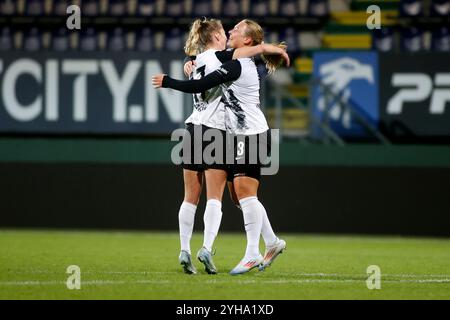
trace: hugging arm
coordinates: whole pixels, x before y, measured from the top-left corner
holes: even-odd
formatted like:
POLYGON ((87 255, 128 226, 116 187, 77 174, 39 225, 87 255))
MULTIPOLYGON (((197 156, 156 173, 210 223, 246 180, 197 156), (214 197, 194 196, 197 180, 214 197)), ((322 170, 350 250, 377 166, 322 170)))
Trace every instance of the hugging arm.
POLYGON ((286 50, 280 47, 275 45, 263 43, 255 46, 248 46, 239 48, 234 50, 232 57, 234 59, 253 57, 261 54, 266 55, 281 55, 284 60, 285 60, 286 66, 289 66, 290 62, 289 56, 286 52, 286 50))
MULTIPOLYGON (((234 60, 225 63, 218 69, 199 80, 189 80, 185 81, 179 80, 174 79, 165 75, 163 76, 162 80, 161 87, 170 88, 187 93, 198 93, 203 92, 224 83, 230 82, 238 79, 241 73, 241 66, 240 61, 234 60)), ((153 82, 155 78, 160 77, 159 75, 154 77, 153 78, 153 82)))
MULTIPOLYGON (((220 51, 216 51, 216 56, 221 63, 225 63, 234 59, 235 60, 242 58, 247 58, 254 57, 261 54, 266 55, 281 55, 287 67, 290 65, 290 59, 285 49, 275 45, 263 43, 255 46, 248 46, 235 49, 228 49, 220 51)), ((195 56, 190 57, 186 57, 184 67, 184 72, 187 77, 193 71, 193 65, 195 65, 195 56)))

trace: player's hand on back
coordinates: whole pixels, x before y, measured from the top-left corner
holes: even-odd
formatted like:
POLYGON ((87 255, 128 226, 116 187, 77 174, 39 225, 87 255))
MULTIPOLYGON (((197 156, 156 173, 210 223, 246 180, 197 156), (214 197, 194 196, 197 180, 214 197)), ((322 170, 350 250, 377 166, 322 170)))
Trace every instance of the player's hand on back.
POLYGON ((271 44, 267 44, 263 42, 262 41, 261 45, 265 54, 271 55, 273 54, 280 55, 283 60, 285 61, 285 64, 288 68, 290 64, 290 60, 289 56, 286 51, 287 47, 285 44, 275 45, 271 44))
POLYGON ((282 57, 285 62, 286 67, 289 67, 290 65, 290 60, 289 56, 286 51, 283 50, 283 52, 281 54, 282 57))
POLYGON ((193 71, 195 65, 196 67, 196 62, 191 60, 192 61, 187 61, 184 65, 184 73, 186 77, 190 77, 189 76, 193 71))
POLYGON ((163 79, 165 75, 166 74, 158 74, 152 77, 152 84, 155 89, 161 88, 162 86, 163 79))
POLYGON ((285 44, 284 48, 280 48, 281 50, 280 49, 280 54, 282 58, 285 62, 286 67, 289 67, 290 65, 290 60, 289 56, 287 52, 287 47, 285 44))
POLYGON ((192 72, 193 70, 194 72, 194 67, 198 64, 194 61, 192 60, 187 62, 186 62, 183 69, 184 71, 184 75, 187 77, 189 77, 192 72))

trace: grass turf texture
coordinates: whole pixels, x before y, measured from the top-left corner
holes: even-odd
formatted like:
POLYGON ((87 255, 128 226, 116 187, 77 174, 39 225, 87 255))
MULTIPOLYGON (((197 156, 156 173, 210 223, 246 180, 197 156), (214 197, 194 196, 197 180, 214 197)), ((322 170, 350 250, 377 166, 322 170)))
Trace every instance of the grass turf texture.
MULTIPOLYGON (((219 275, 209 275, 205 273, 199 262, 195 259, 199 275, 185 275, 178 263, 179 243, 177 233, 24 231, 0 231, 0 299, 322 299, 450 299, 450 239, 403 238, 397 237, 320 236, 310 235, 282 235, 287 242, 287 251, 277 258, 272 267, 263 272, 254 269, 247 275, 231 276, 227 273, 236 265, 243 255, 246 243, 244 234, 220 234, 216 242, 217 251, 215 263, 219 270, 219 275), (369 290, 366 285, 366 270, 369 265, 378 265, 382 271, 381 290, 369 290), (68 290, 65 284, 68 276, 65 269, 70 265, 78 265, 81 269, 81 290, 68 290)), ((202 234, 196 233, 191 241, 194 255, 202 243, 202 234)))

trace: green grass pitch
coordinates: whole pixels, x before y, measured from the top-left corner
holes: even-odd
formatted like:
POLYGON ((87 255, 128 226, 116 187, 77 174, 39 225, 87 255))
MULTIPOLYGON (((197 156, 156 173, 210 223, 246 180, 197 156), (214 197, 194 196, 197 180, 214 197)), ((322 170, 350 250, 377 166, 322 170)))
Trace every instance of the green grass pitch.
MULTIPOLYGON (((450 299, 450 239, 386 237, 329 236, 282 234, 287 243, 287 250, 264 272, 253 270, 246 275, 232 276, 227 274, 242 257, 245 249, 245 234, 221 233, 216 242, 217 253, 214 260, 219 270, 219 275, 209 275, 204 272, 199 262, 195 261, 200 273, 196 275, 185 275, 178 263, 179 243, 177 233, 133 232, 87 232, 2 230, 0 234, 0 299, 247 299, 440 299, 450 299), (81 290, 69 290, 66 286, 68 265, 78 265, 81 269, 81 290), (378 265, 381 270, 381 289, 369 290, 366 285, 368 265, 378 265)), ((202 233, 196 233, 191 241, 194 255, 202 243, 202 233)))

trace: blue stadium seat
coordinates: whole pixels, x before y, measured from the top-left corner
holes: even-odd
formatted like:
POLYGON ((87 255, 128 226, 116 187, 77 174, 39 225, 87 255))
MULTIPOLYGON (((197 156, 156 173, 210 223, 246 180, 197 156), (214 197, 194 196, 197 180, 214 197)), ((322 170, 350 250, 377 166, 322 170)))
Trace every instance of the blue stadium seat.
POLYGON ((154 50, 153 37, 152 31, 149 27, 141 29, 138 33, 137 31, 136 37, 135 50, 143 52, 149 52, 154 50))
POLYGON ((253 17, 265 17, 270 15, 270 0, 251 0, 250 2, 250 6, 249 15, 253 17))
POLYGON ((436 16, 449 17, 450 15, 450 0, 434 0, 431 4, 430 13, 431 16, 436 16))
POLYGON ((421 16, 423 13, 423 4, 422 0, 401 0, 399 4, 400 5, 400 9, 399 11, 401 16, 413 17, 417 16, 421 16))
POLYGON ((139 0, 137 6, 137 15, 139 16, 146 17, 155 15, 156 5, 156 1, 154 0, 139 0))
POLYGON ((445 26, 443 26, 435 30, 432 34, 432 49, 437 51, 448 52, 450 51, 450 32, 449 27, 445 26))
POLYGON ((26 16, 40 16, 44 14, 44 1, 42 0, 27 0, 25 3, 25 11, 24 11, 26 16))
POLYGON ((287 43, 287 51, 290 53, 296 53, 301 50, 300 49, 299 38, 299 33, 292 27, 288 27, 281 32, 279 36, 279 41, 283 41, 287 43))
POLYGON ((423 31, 415 27, 411 27, 403 30, 402 35, 401 43, 402 45, 401 46, 403 50, 411 52, 415 52, 420 51, 425 49, 424 45, 423 36, 423 31))
POLYGON ((42 36, 38 28, 37 27, 33 27, 27 32, 25 32, 23 42, 23 49, 29 51, 37 51, 41 49, 42 47, 42 36))
POLYGON ((6 51, 13 50, 14 48, 14 36, 12 31, 11 28, 7 27, 3 27, 0 31, 0 51, 6 51))
POLYGON ((112 51, 122 51, 126 50, 126 35, 122 27, 115 27, 113 31, 108 34, 107 46, 107 50, 112 51))
POLYGON ((93 51, 98 50, 99 46, 98 36, 94 28, 92 27, 86 27, 88 28, 83 28, 81 29, 81 33, 79 41, 79 49, 83 51, 93 51))
POLYGON ((287 17, 291 17, 296 16, 300 14, 300 10, 298 1, 294 0, 283 0, 285 1, 280 1, 279 4, 278 14, 281 16, 287 17))
POLYGON ((53 14, 59 16, 66 16, 67 14, 67 8, 69 5, 69 1, 67 0, 54 0, 53 7, 53 14))
POLYGON ((108 9, 109 15, 114 16, 120 17, 125 15, 127 11, 127 5, 125 1, 121 0, 109 0, 109 7, 108 9))
POLYGON ((174 52, 178 52, 182 50, 184 45, 184 34, 182 33, 180 28, 173 28, 165 34, 164 47, 165 50, 174 52))
POLYGON ((185 2, 182 0, 166 0, 165 3, 165 12, 168 18, 169 17, 180 17, 185 15, 185 2))
POLYGON ((279 35, 278 31, 275 30, 277 29, 271 29, 267 27, 264 27, 264 42, 269 43, 278 43, 279 41, 279 35))
POLYGON ((63 27, 55 31, 52 36, 51 46, 52 50, 57 51, 68 51, 70 48, 70 37, 67 28, 63 27))
POLYGON ((0 0, 0 15, 7 16, 15 15, 17 12, 16 1, 14 0, 0 0))
POLYGON ((394 49, 394 39, 393 30, 390 28, 384 27, 380 29, 375 29, 373 33, 372 44, 374 50, 385 52, 390 51, 394 49))
POLYGON ((208 0, 195 0, 197 1, 193 1, 192 6, 191 16, 198 17, 204 16, 206 17, 210 17, 214 15, 212 5, 212 1, 208 0))
POLYGON ((83 0, 82 3, 81 10, 82 14, 88 16, 93 17, 98 16, 100 12, 100 8, 99 1, 95 0, 83 0))
POLYGON ((308 1, 307 10, 307 14, 310 16, 319 17, 323 17, 328 15, 329 13, 329 4, 327 0, 310 0, 308 1))
POLYGON ((225 17, 237 17, 241 15, 242 13, 242 6, 240 1, 234 0, 222 0, 222 15, 225 17))

